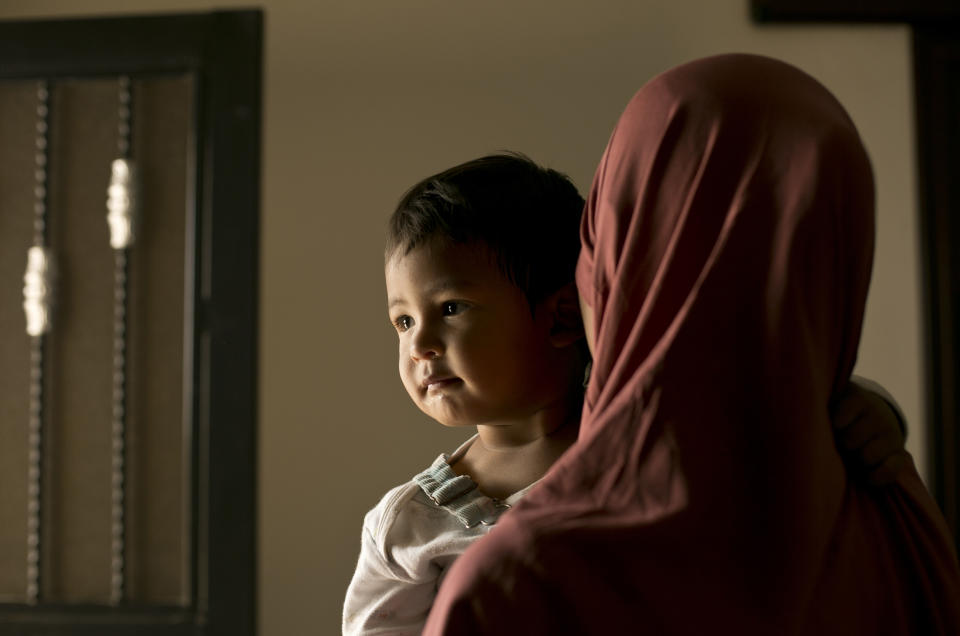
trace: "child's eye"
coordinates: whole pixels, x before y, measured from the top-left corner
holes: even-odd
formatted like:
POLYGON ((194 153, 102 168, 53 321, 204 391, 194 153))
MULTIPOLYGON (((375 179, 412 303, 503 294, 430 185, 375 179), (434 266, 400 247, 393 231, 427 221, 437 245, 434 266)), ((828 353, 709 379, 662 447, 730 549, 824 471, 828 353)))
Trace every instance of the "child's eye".
POLYGON ((450 301, 443 303, 442 312, 444 316, 453 316, 461 313, 467 309, 467 304, 462 302, 454 301, 450 301))
POLYGON ((392 321, 394 326, 398 332, 403 332, 409 329, 412 323, 412 319, 406 315, 402 315, 392 321))

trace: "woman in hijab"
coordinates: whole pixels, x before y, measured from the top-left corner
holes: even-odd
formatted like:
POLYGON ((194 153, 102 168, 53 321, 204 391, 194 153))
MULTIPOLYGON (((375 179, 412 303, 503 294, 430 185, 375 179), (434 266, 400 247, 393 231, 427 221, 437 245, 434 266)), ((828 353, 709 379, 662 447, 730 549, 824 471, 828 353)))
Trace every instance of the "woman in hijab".
POLYGON ((724 55, 686 63, 651 80, 630 101, 609 141, 586 204, 577 280, 594 360, 578 441, 497 528, 458 559, 441 589, 424 634, 937 634, 960 634, 960 570, 945 522, 911 464, 900 470, 894 484, 878 490, 848 479, 830 429, 830 407, 847 388, 858 348, 874 244, 874 188, 869 160, 852 121, 834 97, 817 81, 786 63, 758 56, 724 55))

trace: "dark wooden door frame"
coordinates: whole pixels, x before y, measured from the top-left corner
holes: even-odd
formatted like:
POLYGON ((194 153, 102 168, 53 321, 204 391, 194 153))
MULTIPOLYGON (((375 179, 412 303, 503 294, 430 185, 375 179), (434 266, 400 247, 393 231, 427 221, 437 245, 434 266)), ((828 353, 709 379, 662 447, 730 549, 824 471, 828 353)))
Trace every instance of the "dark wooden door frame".
POLYGON ((192 488, 189 505, 193 527, 191 603, 183 607, 36 605, 0 604, 0 633, 23 635, 45 634, 250 636, 256 632, 256 449, 261 99, 263 16, 259 9, 205 13, 0 22, 0 80, 16 79, 148 76, 169 73, 191 74, 195 79, 195 165, 192 233, 192 295, 184 300, 193 308, 193 320, 185 326, 192 341, 192 402, 191 406, 192 488))
POLYGON ((960 164, 955 157, 960 144, 960 3, 955 0, 751 0, 754 18, 760 22, 779 21, 794 22, 903 23, 912 27, 913 59, 918 161, 919 209, 922 253, 925 341, 927 424, 924 429, 930 452, 932 491, 950 526, 956 544, 960 547, 960 433, 958 429, 960 382, 960 164))

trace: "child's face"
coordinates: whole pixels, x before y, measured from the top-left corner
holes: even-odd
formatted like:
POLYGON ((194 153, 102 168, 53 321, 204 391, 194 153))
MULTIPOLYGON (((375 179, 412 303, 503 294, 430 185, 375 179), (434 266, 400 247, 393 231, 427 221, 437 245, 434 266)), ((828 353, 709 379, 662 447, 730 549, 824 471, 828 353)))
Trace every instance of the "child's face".
POLYGON ((399 250, 388 262, 385 270, 389 316, 399 336, 399 373, 407 392, 421 410, 444 425, 510 424, 529 417, 560 397, 566 385, 552 365, 555 348, 550 345, 547 312, 532 313, 525 294, 503 276, 485 248, 432 241, 403 255, 399 250))

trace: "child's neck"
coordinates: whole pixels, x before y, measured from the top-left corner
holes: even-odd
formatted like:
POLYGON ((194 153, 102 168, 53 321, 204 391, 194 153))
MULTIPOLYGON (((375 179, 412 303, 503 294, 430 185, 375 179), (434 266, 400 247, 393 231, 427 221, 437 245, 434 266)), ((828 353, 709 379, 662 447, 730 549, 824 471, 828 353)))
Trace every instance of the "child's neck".
POLYGON ((512 424, 487 424, 477 426, 478 438, 453 466, 456 473, 469 475, 486 495, 499 499, 504 499, 541 478, 550 467, 577 439, 580 410, 565 404, 560 408, 539 413, 533 418, 512 424))
POLYGON ((526 425, 514 424, 486 424, 477 426, 478 439, 476 443, 481 444, 489 451, 506 453, 513 452, 521 452, 530 447, 538 445, 561 429, 565 423, 561 420, 556 422, 544 423, 537 422, 526 425))

